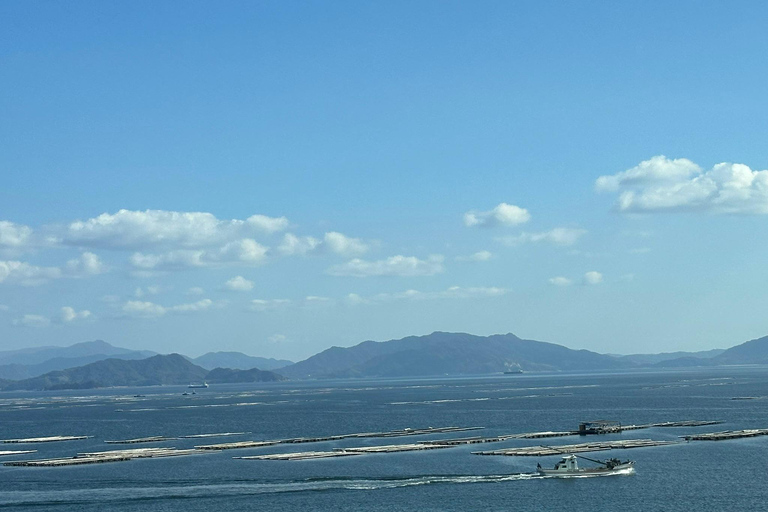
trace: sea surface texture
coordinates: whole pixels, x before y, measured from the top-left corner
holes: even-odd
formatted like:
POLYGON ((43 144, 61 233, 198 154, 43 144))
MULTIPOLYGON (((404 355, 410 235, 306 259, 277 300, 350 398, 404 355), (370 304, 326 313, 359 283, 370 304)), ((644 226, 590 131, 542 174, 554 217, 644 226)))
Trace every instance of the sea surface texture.
POLYGON ((0 467, 0 509, 60 511, 186 511, 242 510, 299 511, 412 511, 609 510, 684 511, 766 510, 768 505, 768 436, 722 441, 683 441, 681 436, 714 431, 768 428, 768 368, 730 368, 629 374, 536 374, 412 380, 330 381, 214 386, 192 392, 185 387, 170 387, 0 394, 0 440, 61 435, 91 437, 87 439, 33 444, 0 444, 0 450, 38 450, 33 454, 0 456, 0 462, 74 456, 79 453, 143 447, 191 448, 196 445, 253 440, 266 440, 444 426, 484 427, 477 431, 388 438, 358 438, 221 451, 178 457, 144 459, 66 467, 0 467), (432 450, 295 461, 235 459, 242 456, 422 442, 427 440, 577 429, 579 422, 598 419, 616 420, 626 425, 685 420, 720 420, 722 424, 702 427, 652 428, 599 436, 512 440, 432 450), (560 457, 478 456, 472 452, 514 447, 632 439, 682 441, 674 445, 583 454, 595 458, 615 457, 636 460, 635 475, 557 480, 534 475, 537 462, 550 468, 560 457), (104 441, 157 436, 175 437, 226 432, 247 434, 205 438, 184 438, 134 445, 113 445, 104 441))

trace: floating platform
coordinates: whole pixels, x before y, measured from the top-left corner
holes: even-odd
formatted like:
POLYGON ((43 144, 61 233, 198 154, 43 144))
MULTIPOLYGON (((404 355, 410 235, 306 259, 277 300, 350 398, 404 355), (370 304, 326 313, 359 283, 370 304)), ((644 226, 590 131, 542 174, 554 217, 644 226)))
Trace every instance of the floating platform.
POLYGON ((768 435, 768 429, 744 429, 746 430, 730 431, 726 431, 694 435, 682 436, 686 441, 715 441, 737 439, 768 435))
POLYGON ((279 444, 279 441, 244 441, 242 442, 223 443, 210 445, 203 445, 195 446, 196 449, 209 451, 212 450, 226 450, 233 449, 254 448, 279 444))
POLYGON ((186 439, 204 438, 221 437, 244 435, 250 434, 252 432, 225 432, 223 433, 213 433, 199 434, 179 436, 179 438, 186 439))
POLYGON ((178 438, 174 438, 162 436, 152 436, 146 437, 133 439, 119 440, 108 440, 103 442, 110 444, 132 444, 145 443, 167 441, 171 440, 175 440, 178 438))
POLYGON ((78 454, 74 457, 17 461, 12 461, 4 462, 3 465, 8 466, 39 467, 57 467, 125 461, 141 458, 149 458, 179 456, 195 454, 200 452, 192 449, 184 450, 178 450, 174 448, 141 448, 143 449, 121 450, 78 454))
POLYGON ((236 459, 263 460, 304 460, 335 457, 340 457, 362 455, 361 453, 342 451, 309 451, 307 452, 302 452, 284 453, 252 456, 232 457, 236 459))
POLYGON ((20 450, 16 451, 0 451, 0 456, 4 456, 17 455, 35 453, 38 451, 36 450, 20 450))
POLYGON ((16 439, 12 439, 0 440, 0 443, 6 444, 15 443, 19 444, 34 443, 56 442, 63 441, 80 440, 89 439, 94 436, 50 436, 48 437, 24 438, 16 439))
POLYGON ((440 449, 450 448, 454 445, 446 445, 427 443, 414 443, 412 444, 371 446, 336 449, 332 451, 315 451, 271 454, 251 456, 233 457, 237 459, 260 460, 303 460, 323 458, 341 457, 377 453, 391 453, 440 449))
POLYGON ((657 441, 649 439, 634 439, 630 440, 611 441, 591 443, 586 443, 567 445, 559 445, 554 447, 538 446, 510 448, 492 451, 472 452, 476 455, 526 456, 539 456, 560 455, 564 453, 579 453, 599 451, 604 451, 616 449, 627 449, 670 445, 679 443, 679 441, 657 441))

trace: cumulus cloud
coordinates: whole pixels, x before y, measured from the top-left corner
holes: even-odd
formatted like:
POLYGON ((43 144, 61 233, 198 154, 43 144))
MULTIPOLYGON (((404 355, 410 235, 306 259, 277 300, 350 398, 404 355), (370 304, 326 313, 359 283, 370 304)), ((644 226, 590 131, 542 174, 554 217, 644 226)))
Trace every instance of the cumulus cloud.
POLYGON ((429 276, 443 272, 443 257, 439 255, 434 255, 425 260, 410 256, 396 255, 383 260, 373 261, 368 261, 357 258, 343 264, 332 266, 326 271, 329 275, 338 276, 366 277, 375 276, 401 276, 405 277, 422 276, 429 276))
POLYGON ((26 286, 34 286, 42 284, 53 279, 57 279, 62 277, 62 273, 60 269, 56 267, 42 267, 19 261, 0 261, 0 283, 5 283, 20 284, 26 286))
POLYGON ((287 306, 292 303, 287 299, 255 299, 251 301, 250 308, 252 310, 261 312, 273 310, 287 306))
POLYGON ((236 276, 226 282, 224 286, 227 290, 234 291, 249 291, 253 289, 254 285, 252 281, 248 280, 241 276, 236 276))
POLYGON ((144 250, 158 247, 197 248, 223 244, 235 239, 246 237, 249 233, 264 232, 270 233, 287 228, 289 222, 284 217, 272 218, 261 215, 254 215, 245 220, 220 220, 210 213, 204 212, 182 212, 158 210, 132 211, 123 209, 113 214, 105 213, 85 221, 76 221, 69 224, 60 237, 63 244, 87 247, 100 247, 113 249, 144 250))
POLYGON ((526 209, 505 203, 501 203, 493 209, 489 211, 471 211, 464 214, 464 224, 469 227, 513 226, 525 223, 530 220, 530 214, 526 209))
POLYGON ((613 175, 601 176, 596 180, 595 187, 598 192, 620 193, 615 207, 622 212, 664 212, 699 211, 723 214, 768 214, 768 170, 756 171, 743 164, 721 163, 706 171, 688 159, 669 159, 664 156, 655 156, 633 168, 613 175))
POLYGON ((285 255, 291 256, 294 255, 305 255, 313 251, 320 246, 322 242, 318 239, 309 236, 303 237, 299 237, 290 233, 285 234, 282 242, 278 248, 278 251, 285 255))
POLYGON ((13 325, 25 327, 40 328, 48 326, 50 324, 50 320, 46 317, 40 315, 30 314, 26 314, 19 318, 12 321, 13 325))
POLYGON ((136 252, 131 256, 130 261, 135 269, 150 271, 157 270, 175 270, 189 268, 218 267, 236 265, 244 265, 248 266, 259 265, 267 260, 268 249, 252 239, 241 239, 226 244, 218 249, 180 249, 158 254, 136 252))
POLYGON ((324 244, 333 252, 342 256, 349 257, 361 255, 368 251, 369 247, 361 239, 349 237, 338 232, 327 232, 324 236, 324 244))
POLYGON ((258 214, 250 217, 246 220, 247 224, 257 229, 271 234, 272 233, 282 231, 288 228, 289 222, 287 218, 285 217, 274 218, 258 214))
POLYGON ((603 279, 603 275, 599 272, 595 271, 589 271, 584 274, 583 279, 583 283, 587 285, 596 285, 602 283, 603 279))
POLYGON ((204 289, 200 287, 192 287, 188 289, 187 294, 191 296, 198 296, 204 294, 204 289))
POLYGON ((483 262, 488 261, 493 258, 493 254, 491 252, 484 250, 485 251, 480 251, 468 256, 460 256, 456 257, 456 261, 469 262, 483 262))
POLYGON ((106 268, 97 255, 90 252, 83 252, 79 258, 69 260, 66 265, 67 274, 72 277, 85 277, 100 274, 105 272, 106 268))
POLYGON ((74 308, 67 306, 61 308, 60 321, 64 323, 69 323, 81 320, 92 318, 92 314, 89 310, 76 311, 74 308))
POLYGON ((170 313, 186 313, 203 311, 209 309, 214 303, 209 299, 205 299, 192 303, 183 304, 167 307, 148 301, 127 301, 122 308, 123 313, 128 316, 140 318, 158 318, 170 313))
POLYGON ((550 284, 557 286, 561 286, 562 287, 571 285, 574 282, 570 279, 565 277, 559 276, 555 277, 553 277, 548 280, 550 284))
POLYGON ((8 221, 0 221, 0 247, 15 248, 19 248, 28 244, 31 239, 32 233, 32 229, 27 226, 21 225, 8 221))
POLYGON ((275 334, 267 338, 267 341, 272 344, 277 344, 286 343, 288 340, 287 336, 286 336, 282 334, 275 334))
POLYGON ((496 239, 506 245, 512 246, 519 245, 526 243, 534 243, 543 242, 561 246, 569 246, 574 244, 588 231, 578 228, 559 227, 548 231, 535 233, 529 233, 525 232, 515 236, 500 237, 496 239))
POLYGON ((402 300, 430 300, 453 299, 473 299, 480 298, 497 297, 508 293, 507 289, 499 287, 467 287, 453 286, 443 290, 426 292, 413 289, 406 290, 402 292, 392 293, 383 293, 375 295, 367 299, 363 299, 355 294, 356 303, 364 303, 386 302, 402 300))

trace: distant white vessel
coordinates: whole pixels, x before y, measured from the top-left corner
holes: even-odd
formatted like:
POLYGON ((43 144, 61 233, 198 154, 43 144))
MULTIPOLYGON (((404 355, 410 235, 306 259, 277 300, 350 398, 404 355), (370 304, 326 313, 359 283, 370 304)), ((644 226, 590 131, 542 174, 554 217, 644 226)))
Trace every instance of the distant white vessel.
POLYGON ((188 387, 189 388, 207 388, 210 386, 205 382, 201 383, 190 383, 188 387))
POLYGON ((603 461, 581 457, 587 460, 601 464, 601 466, 585 468, 578 468, 577 457, 570 454, 565 456, 551 469, 543 469, 541 465, 537 465, 537 471, 540 475, 547 476, 561 477, 562 478, 584 476, 604 476, 613 475, 630 474, 634 472, 634 461, 622 461, 614 458, 603 461))

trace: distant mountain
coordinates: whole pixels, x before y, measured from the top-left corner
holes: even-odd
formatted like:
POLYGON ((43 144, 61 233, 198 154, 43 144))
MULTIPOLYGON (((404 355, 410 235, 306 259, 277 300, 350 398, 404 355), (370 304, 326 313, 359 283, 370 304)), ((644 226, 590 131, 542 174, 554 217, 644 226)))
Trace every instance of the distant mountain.
POLYGON ((207 369, 211 370, 217 368, 227 368, 245 370, 256 368, 263 370, 272 370, 293 364, 293 361, 249 356, 239 352, 209 352, 199 357, 191 359, 193 363, 207 369))
POLYGON ((717 364, 768 364, 768 335, 761 338, 751 340, 726 350, 721 354, 715 357, 714 360, 717 364))
POLYGON ((713 350, 694 352, 677 352, 654 354, 635 354, 619 356, 613 356, 625 361, 642 366, 657 365, 664 362, 683 358, 702 359, 710 359, 723 353, 725 349, 713 349, 713 350))
POLYGON ((366 341, 350 348, 333 347, 305 360, 278 370, 279 374, 292 378, 373 377, 387 377, 498 373, 512 367, 524 370, 586 370, 626 368, 632 366, 613 357, 584 350, 572 350, 556 344, 521 339, 512 334, 495 335, 484 337, 461 333, 436 332, 425 336, 415 336, 383 342, 366 341))
POLYGON ((101 340, 85 342, 66 347, 41 347, 12 351, 0 351, 0 378, 5 379, 17 380, 35 377, 53 371, 81 366, 89 363, 114 357, 118 357, 122 359, 143 359, 156 354, 151 351, 137 351, 113 346, 101 340))
POLYGON ((206 378, 208 371, 193 364, 178 353, 168 355, 159 355, 140 360, 107 359, 82 366, 48 373, 41 376, 14 382, 5 385, 2 390, 46 390, 69 389, 87 389, 101 387, 124 386, 140 386, 182 384, 201 381, 206 378))
POLYGON ((239 383, 262 382, 285 381, 285 377, 270 371, 264 371, 254 368, 248 370, 244 370, 225 368, 215 368, 206 375, 205 381, 209 383, 239 383))

